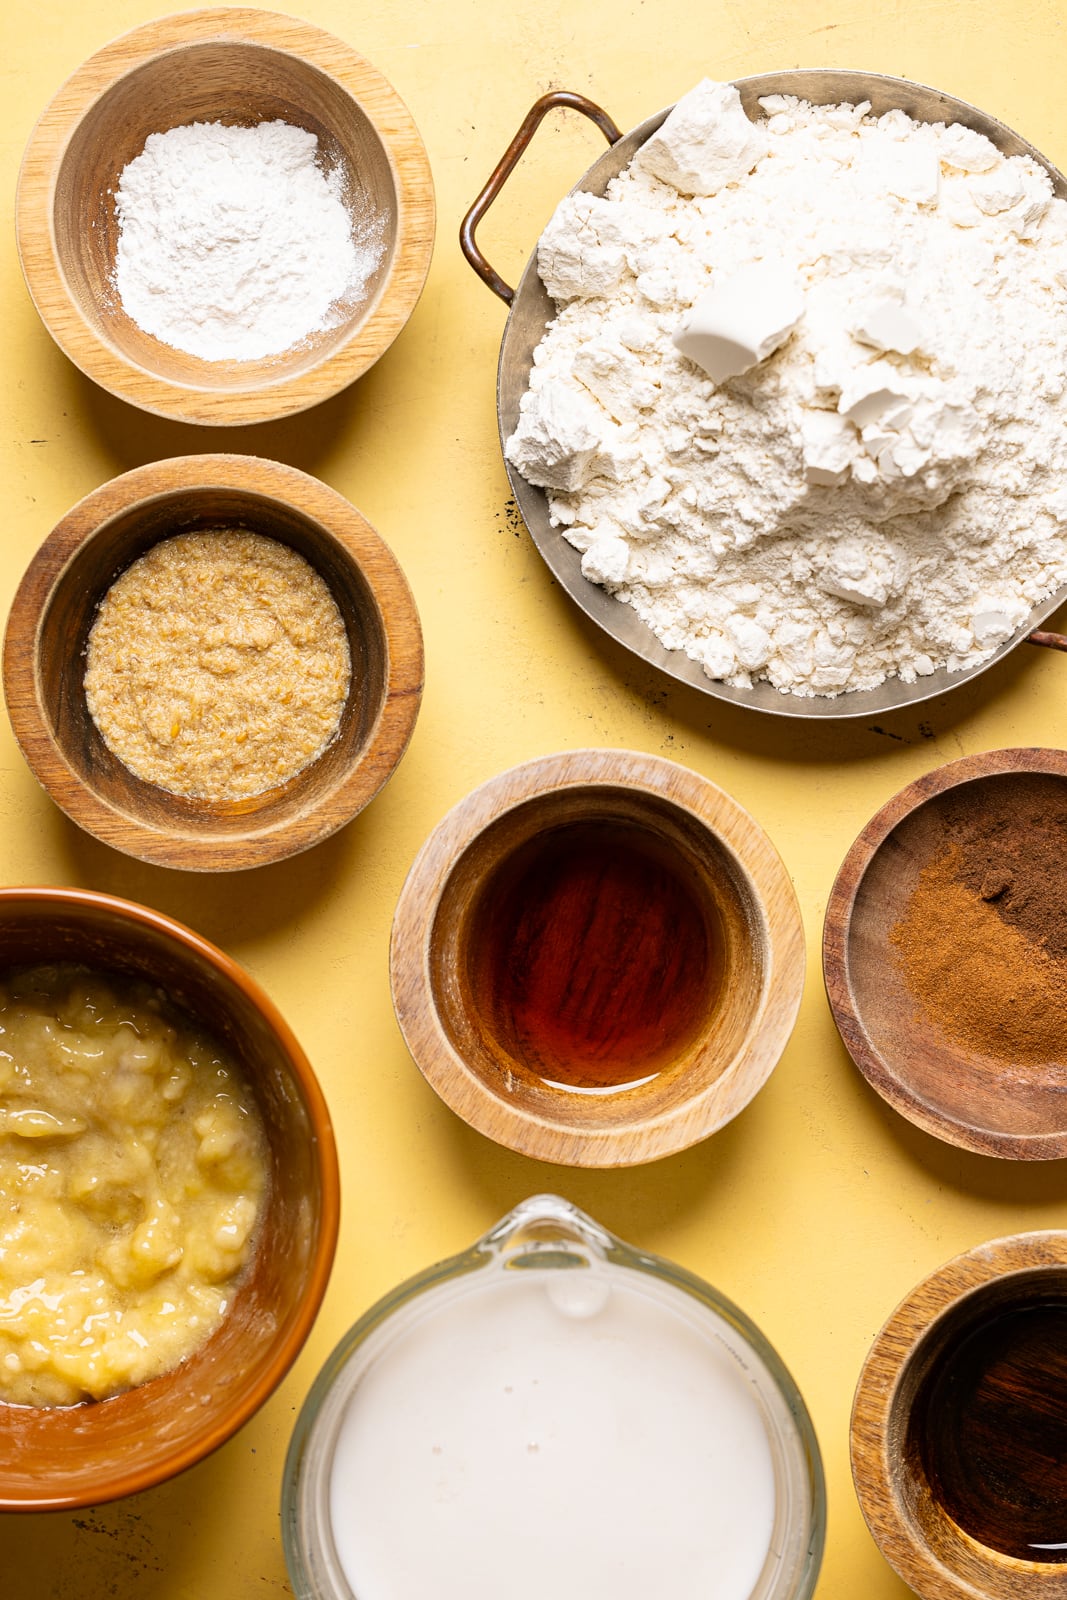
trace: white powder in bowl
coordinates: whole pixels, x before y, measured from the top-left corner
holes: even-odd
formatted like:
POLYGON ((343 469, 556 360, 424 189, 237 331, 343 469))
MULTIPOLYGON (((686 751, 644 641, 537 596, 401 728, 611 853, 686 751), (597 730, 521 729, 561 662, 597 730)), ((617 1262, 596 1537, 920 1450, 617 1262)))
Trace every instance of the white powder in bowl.
POLYGON ((124 167, 114 196, 119 229, 114 282, 124 310, 141 329, 174 348, 206 360, 255 360, 284 352, 315 333, 337 326, 361 295, 384 255, 382 218, 354 219, 343 201, 343 170, 321 166, 317 138, 310 131, 277 120, 246 127, 197 122, 148 136, 143 152, 124 167))
POLYGON ((530 482, 546 488, 552 522, 583 555, 582 572, 632 606, 663 643, 699 661, 710 678, 745 687, 760 678, 796 695, 831 695, 979 664, 1023 624, 1035 603, 1067 582, 1067 202, 1053 198, 1050 176, 1030 157, 1005 158, 988 139, 961 125, 920 125, 898 111, 874 117, 868 105, 817 106, 779 95, 762 101, 763 119, 750 123, 732 86, 704 83, 685 97, 602 198, 579 192, 563 200, 539 243, 538 270, 559 311, 538 348, 507 458, 530 482))

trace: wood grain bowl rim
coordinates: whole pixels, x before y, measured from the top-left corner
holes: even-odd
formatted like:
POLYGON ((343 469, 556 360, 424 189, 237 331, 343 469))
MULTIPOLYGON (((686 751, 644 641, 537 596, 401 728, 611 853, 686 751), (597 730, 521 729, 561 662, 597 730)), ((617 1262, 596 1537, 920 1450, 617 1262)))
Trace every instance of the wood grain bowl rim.
POLYGON ((852 917, 868 871, 880 849, 899 826, 924 805, 947 792, 987 778, 1031 773, 1067 779, 1067 751, 1042 747, 1014 747, 971 754, 936 768, 902 788, 865 825, 845 856, 828 899, 823 928, 823 977, 831 1013, 846 1050, 870 1086, 895 1110, 929 1135, 977 1154, 1015 1160, 1052 1160, 1067 1156, 1067 1127, 1050 1133, 1011 1133, 963 1123, 928 1104, 875 1046, 866 1029, 853 985, 849 952, 852 917))
POLYGON ((347 43, 323 29, 287 14, 253 8, 224 6, 179 12, 144 23, 110 41, 84 61, 56 92, 30 134, 18 175, 15 207, 18 254, 29 294, 51 337, 77 368, 107 391, 151 414, 198 425, 229 426, 262 423, 298 413, 342 391, 378 360, 405 326, 422 292, 431 262, 436 222, 433 179, 425 147, 409 110, 385 77, 347 43), (167 379, 131 358, 90 326, 73 299, 59 253, 53 214, 59 169, 82 118, 124 77, 163 55, 210 42, 254 45, 300 59, 337 84, 362 109, 379 138, 396 188, 396 233, 392 265, 377 296, 343 342, 299 372, 261 380, 241 390, 167 379))
POLYGON ((986 1559, 998 1587, 981 1588, 950 1569, 928 1545, 908 1511, 900 1480, 901 1394, 912 1364, 945 1319, 990 1285, 1047 1272, 1067 1270, 1067 1230, 1037 1230, 990 1240, 961 1253, 930 1273, 903 1298, 874 1338, 857 1382, 850 1419, 850 1460, 856 1496, 871 1535, 894 1570, 924 1600, 1014 1600, 1067 1595, 1067 1564, 1026 1562, 984 1547, 961 1532, 960 1537, 972 1563, 986 1559))
POLYGON ((535 758, 490 778, 457 803, 427 837, 407 876, 394 915, 390 948, 390 975, 395 1013, 410 1053, 423 1076, 448 1107, 481 1134, 527 1157, 565 1166, 602 1168, 638 1165, 679 1152, 710 1136, 744 1109, 773 1072, 791 1036, 800 1005, 805 976, 805 943, 800 906, 785 864, 763 828, 734 798, 694 770, 657 756, 617 748, 586 748, 535 758), (708 833, 724 851, 748 889, 760 926, 763 981, 754 1016, 731 1063, 713 1083, 655 1114, 597 1127, 597 1114, 627 1093, 582 1098, 583 1128, 528 1112, 489 1087, 457 1050, 437 1010, 431 966, 431 944, 437 908, 457 860, 492 824, 529 802, 559 791, 586 789, 643 795, 668 804, 708 833))
MULTIPOLYGON (((42 1469, 39 1494, 14 1497, 0 1487, 0 1512, 68 1510, 112 1500, 148 1489, 185 1471, 228 1441, 261 1407, 284 1379, 306 1342, 320 1310, 331 1275, 339 1233, 340 1213, 340 1168, 332 1121, 324 1093, 307 1055, 276 1005, 250 974, 228 954, 188 926, 146 905, 94 890, 53 886, 0 886, 0 915, 19 906, 54 907, 59 911, 105 914, 128 924, 132 930, 145 927, 215 971, 228 986, 242 994, 264 1020, 282 1050, 312 1130, 314 1154, 320 1185, 317 1237, 299 1307, 263 1372, 241 1398, 173 1451, 165 1460, 135 1470, 115 1464, 114 1475, 83 1489, 58 1493, 48 1484, 46 1467, 42 1469)), ((87 1408, 59 1408, 56 1426, 63 1427, 63 1416, 71 1418, 76 1433, 83 1429, 87 1408)))
POLYGON ((386 784, 407 748, 419 710, 423 684, 422 628, 410 587, 391 549, 357 509, 338 492, 295 467, 258 457, 213 454, 172 458, 136 468, 105 483, 73 506, 35 551, 12 600, 3 645, 3 689, 14 734, 32 773, 57 806, 76 824, 107 845, 152 864, 195 871, 225 871, 257 867, 283 860, 323 841, 356 816, 386 784), (332 787, 300 813, 257 828, 251 812, 246 833, 224 835, 198 830, 185 819, 166 830, 105 798, 72 766, 56 737, 42 694, 39 667, 44 622, 53 593, 85 544, 111 519, 166 495, 196 490, 224 489, 283 504, 320 528, 344 563, 359 571, 374 603, 387 661, 380 707, 357 756, 332 787))

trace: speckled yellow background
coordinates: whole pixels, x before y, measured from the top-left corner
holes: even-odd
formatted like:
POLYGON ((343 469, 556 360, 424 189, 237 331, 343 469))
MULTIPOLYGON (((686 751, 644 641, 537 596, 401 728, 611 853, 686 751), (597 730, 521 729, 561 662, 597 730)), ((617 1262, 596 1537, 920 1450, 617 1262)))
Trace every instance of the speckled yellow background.
MULTIPOLYGON (((288 863, 235 877, 185 875, 142 866, 86 838, 37 790, 3 718, 0 728, 0 882, 80 884, 136 898, 186 921, 240 959, 268 989, 306 1046, 330 1101, 343 1157, 343 1223, 335 1272, 315 1333, 288 1380, 256 1419, 215 1457, 171 1484, 137 1498, 75 1515, 0 1518, 0 1595, 9 1600, 257 1600, 288 1593, 276 1506, 284 1454, 295 1415, 321 1361, 348 1324, 393 1283, 470 1242, 526 1194, 557 1189, 622 1236, 704 1275, 760 1323, 795 1374, 816 1420, 830 1483, 830 1533, 818 1600, 903 1600, 907 1593, 870 1541, 853 1497, 846 1444, 852 1389, 872 1337, 894 1304, 919 1278, 955 1252, 1003 1232, 1067 1223, 1065 1165, 1013 1166, 960 1153, 913 1130, 870 1093, 840 1046, 823 997, 819 957, 822 911, 836 868, 861 825, 899 786, 956 755, 1005 745, 1067 743, 1067 659, 1024 647, 999 671, 923 710, 871 728, 787 725, 728 708, 652 675, 597 636, 551 581, 510 507, 496 430, 493 384, 504 310, 464 263, 455 240, 460 219, 534 98, 561 85, 590 94, 627 130, 707 75, 729 77, 801 65, 865 68, 928 82, 990 110, 1067 167, 1067 20, 1058 0, 524 0, 512 6, 484 0, 307 0, 298 13, 344 37, 389 77, 414 114, 428 148, 439 195, 438 244, 426 291, 407 329, 381 363, 349 392, 304 417, 252 430, 199 430, 146 417, 94 388, 53 347, 23 290, 9 209, 22 149, 36 117, 64 78, 109 37, 173 8, 143 0, 9 0, 0 23, 0 149, 6 205, 0 255, 0 611, 38 543, 74 501, 116 473, 160 457, 220 448, 278 457, 317 475, 355 502, 394 548, 411 582, 426 628, 427 686, 421 717, 402 767, 371 807, 331 842, 288 863), (644 1169, 594 1175, 536 1165, 489 1144, 445 1111, 407 1058, 390 1006, 386 957, 391 911, 421 841, 450 805, 484 779, 529 756, 591 744, 627 746, 680 759, 725 787, 763 823, 783 854, 802 898, 809 949, 809 982, 798 1028, 771 1082, 734 1124, 701 1147, 644 1169)), ((600 134, 574 117, 547 124, 480 236, 495 265, 514 280, 555 202, 602 150, 600 134)))

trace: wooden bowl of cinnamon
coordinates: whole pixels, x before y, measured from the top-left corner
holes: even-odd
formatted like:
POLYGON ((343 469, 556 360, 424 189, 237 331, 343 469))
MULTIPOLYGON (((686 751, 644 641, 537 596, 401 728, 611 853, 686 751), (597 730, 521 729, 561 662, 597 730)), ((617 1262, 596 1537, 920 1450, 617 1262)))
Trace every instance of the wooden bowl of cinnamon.
POLYGON ((867 1080, 890 1105, 926 1132, 973 1152, 1012 1159, 1053 1159, 1067 1155, 1067 752, 1049 749, 1010 749, 977 754, 941 767, 899 792, 863 829, 840 869, 828 903, 824 931, 824 976, 831 1010, 846 1047, 867 1080))

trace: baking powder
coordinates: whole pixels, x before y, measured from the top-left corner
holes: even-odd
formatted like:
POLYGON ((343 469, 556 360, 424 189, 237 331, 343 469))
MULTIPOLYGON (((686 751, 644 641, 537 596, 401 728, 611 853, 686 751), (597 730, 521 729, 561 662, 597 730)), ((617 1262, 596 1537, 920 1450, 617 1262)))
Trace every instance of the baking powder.
POLYGON ((1067 203, 1053 199, 1049 175, 1031 158, 1004 158, 987 138, 958 125, 919 125, 899 111, 874 118, 868 105, 817 107, 780 95, 762 101, 763 120, 750 123, 732 86, 704 83, 684 98, 601 199, 582 192, 564 199, 539 244, 539 272, 560 309, 538 349, 507 458, 532 482, 547 488, 552 521, 583 554, 583 572, 631 605, 662 641, 700 661, 709 676, 743 687, 764 678, 786 692, 828 695, 979 663, 1025 622, 1032 605, 1067 581, 1067 203), (744 286, 774 268, 768 340, 745 330, 744 286), (732 317, 742 356, 714 329, 732 317), (675 339, 709 360, 705 370, 675 345, 675 339))
POLYGON ((139 327, 168 345, 206 360, 253 360, 284 352, 313 334, 338 325, 359 299, 384 254, 381 219, 354 219, 344 202, 344 172, 339 168, 323 170, 315 134, 278 120, 247 127, 194 123, 149 136, 142 153, 124 168, 114 197, 119 230, 114 282, 125 311, 139 327))

